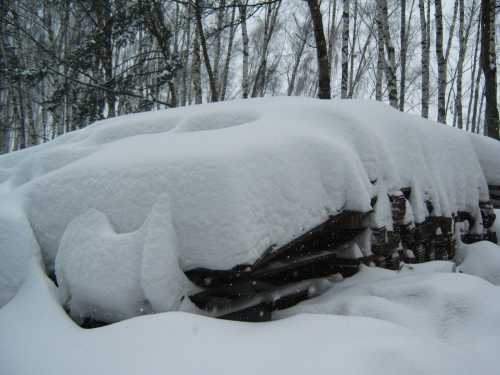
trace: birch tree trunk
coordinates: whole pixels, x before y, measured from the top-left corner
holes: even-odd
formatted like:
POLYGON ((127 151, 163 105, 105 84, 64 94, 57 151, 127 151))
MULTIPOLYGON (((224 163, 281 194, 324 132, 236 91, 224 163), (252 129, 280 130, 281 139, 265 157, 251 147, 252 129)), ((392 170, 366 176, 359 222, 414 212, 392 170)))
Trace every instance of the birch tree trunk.
POLYGON ((356 45, 356 41, 358 37, 357 33, 358 15, 358 0, 354 0, 353 26, 353 30, 352 34, 351 45, 350 64, 349 71, 348 97, 351 98, 353 97, 353 92, 354 66, 356 45))
POLYGON ((438 105, 437 112, 438 110, 437 122, 446 123, 446 91, 447 79, 446 62, 443 50, 443 21, 441 0, 435 0, 435 12, 436 34, 436 41, 435 41, 438 70, 438 105))
POLYGON ((341 90, 341 98, 347 98, 348 94, 348 71, 349 35, 349 12, 350 0, 343 0, 343 11, 342 18, 343 22, 342 33, 342 67, 341 90))
POLYGON ((334 50, 334 46, 337 35, 336 23, 337 9, 337 0, 333 0, 333 2, 331 5, 331 17, 329 21, 330 22, 330 26, 328 32, 328 51, 329 69, 330 74, 332 70, 332 63, 334 50))
POLYGON ((486 103, 484 123, 485 130, 485 134, 495 139, 499 139, 499 114, 497 104, 497 88, 496 65, 495 21, 495 0, 482 0, 481 7, 481 26, 482 30, 481 41, 481 56, 482 68, 485 80, 485 97, 486 103))
POLYGON ((400 33, 400 44, 401 48, 400 57, 400 77, 400 97, 399 108, 403 113, 405 106, 405 102, 406 80, 406 58, 407 52, 406 29, 406 0, 401 0, 401 10, 400 33))
MULTIPOLYGON (((328 49, 323 28, 322 16, 318 0, 308 0, 308 4, 311 16, 316 44, 316 49, 318 68, 318 97, 321 99, 331 99, 330 82, 330 73, 328 55, 328 49)), ((342 85, 344 85, 344 75, 343 77, 342 85)), ((344 86, 342 86, 343 94, 344 96, 344 86)), ((344 68, 344 60, 343 62, 343 70, 344 68)))
POLYGON ((468 109, 467 124, 467 129, 470 129, 474 134, 476 131, 477 108, 479 93, 479 88, 482 70, 478 65, 478 52, 480 44, 481 26, 480 20, 477 25, 477 29, 475 49, 474 56, 472 73, 471 74, 471 87, 469 103, 468 109), (470 126, 469 123, 469 118, 470 120, 470 126))
MULTIPOLYGON (((185 39, 185 47, 183 59, 185 66, 188 67, 190 62, 190 54, 189 52, 191 48, 191 2, 189 1, 186 7, 186 16, 187 20, 186 25, 186 30, 184 35, 185 39)), ((188 76, 188 68, 182 70, 182 90, 181 105, 184 106, 189 103, 188 76)))
MULTIPOLYGON (((218 7, 219 5, 219 9, 217 13, 217 28, 216 33, 217 33, 215 45, 215 53, 213 65, 214 66, 213 71, 214 77, 217 85, 220 87, 220 77, 219 70, 220 62, 222 54, 222 39, 224 24, 226 5, 226 0, 219 0, 218 7)), ((221 99, 220 98, 220 89, 217 90, 218 96, 217 100, 221 99)))
POLYGON ((195 100, 195 104, 202 104, 202 96, 201 73, 201 62, 199 40, 198 33, 196 30, 193 45, 192 71, 191 75, 192 75, 193 84, 195 100))
POLYGON ((388 88, 389 98, 390 105, 395 108, 398 108, 397 80, 396 73, 396 67, 395 50, 392 41, 389 28, 388 19, 388 13, 387 0, 378 0, 379 5, 380 9, 380 16, 378 21, 381 25, 383 33, 384 45, 387 52, 388 60, 386 64, 386 76, 388 88))
POLYGON ((466 50, 465 41, 465 24, 464 26, 465 19, 464 4, 464 0, 460 0, 459 3, 460 10, 459 11, 459 56, 457 70, 457 81, 456 90, 455 105, 455 109, 457 120, 457 126, 460 130, 463 128, 462 93, 462 84, 463 68, 466 50))
POLYGON ((234 3, 231 12, 230 26, 229 37, 226 56, 224 66, 222 79, 220 91, 220 98, 223 102, 225 99, 228 82, 230 62, 231 62, 233 44, 236 27, 235 21, 236 7, 234 3))
POLYGON ((377 56, 376 79, 376 86, 375 90, 376 96, 376 100, 382 101, 383 81, 383 77, 386 64, 385 57, 383 28, 382 25, 382 14, 380 4, 381 3, 377 2, 376 7, 376 14, 375 16, 377 28, 377 56))
POLYGON ((429 113, 430 85, 430 0, 419 0, 420 21, 421 35, 421 66, 422 72, 421 77, 421 116, 428 119, 429 113), (426 10, 425 4, 427 4, 427 8, 426 10))
POLYGON ((247 29, 247 0, 242 0, 244 1, 240 1, 239 9, 239 13, 242 32, 243 55, 242 62, 242 98, 248 98, 249 88, 249 73, 248 75, 249 67, 249 39, 247 29))

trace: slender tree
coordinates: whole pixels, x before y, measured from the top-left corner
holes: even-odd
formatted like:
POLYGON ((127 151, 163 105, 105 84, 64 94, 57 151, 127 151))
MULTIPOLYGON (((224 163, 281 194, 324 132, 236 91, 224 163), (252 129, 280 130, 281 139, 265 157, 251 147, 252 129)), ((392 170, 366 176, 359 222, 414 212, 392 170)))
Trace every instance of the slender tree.
MULTIPOLYGON (((319 2, 318 0, 307 0, 312 21, 316 45, 316 50, 318 66, 318 97, 321 99, 331 99, 330 84, 330 72, 328 58, 328 49, 324 32, 321 12, 319 2)), ((343 92, 343 98, 344 96, 344 86, 342 86, 343 92)), ((344 68, 344 60, 343 62, 343 70, 344 68)))
POLYGON ((242 70, 242 98, 248 98, 249 90, 249 72, 248 74, 249 66, 249 40, 247 28, 247 0, 240 0, 239 7, 239 12, 242 34, 243 55, 242 70))
POLYGON ((447 78, 446 63, 443 47, 443 26, 442 5, 441 0, 435 0, 435 12, 436 34, 436 40, 435 44, 438 69, 438 105, 437 112, 438 110, 437 122, 446 123, 446 104, 445 102, 447 78))
POLYGON ((348 98, 348 67, 349 62, 348 58, 349 54, 349 36, 350 2, 349 0, 343 0, 342 28, 342 66, 341 89, 341 98, 348 98))
POLYGON ((401 18, 400 23, 400 82, 400 89, 399 108, 403 113, 405 106, 406 77, 406 65, 407 51, 406 28, 406 0, 401 0, 401 5, 400 14, 401 18))
POLYGON ((377 0, 379 10, 377 20, 377 25, 382 31, 383 43, 387 54, 387 58, 385 66, 385 70, 387 82, 390 103, 394 108, 398 108, 397 78, 396 75, 396 66, 395 49, 392 40, 389 28, 389 21, 387 0, 377 0))
POLYGON ((494 0, 482 0, 481 7, 481 63, 485 81, 485 97, 486 103, 484 124, 486 130, 485 132, 488 136, 496 139, 500 139, 499 130, 499 114, 497 104, 497 88, 496 65, 495 20, 495 11, 496 9, 494 0))

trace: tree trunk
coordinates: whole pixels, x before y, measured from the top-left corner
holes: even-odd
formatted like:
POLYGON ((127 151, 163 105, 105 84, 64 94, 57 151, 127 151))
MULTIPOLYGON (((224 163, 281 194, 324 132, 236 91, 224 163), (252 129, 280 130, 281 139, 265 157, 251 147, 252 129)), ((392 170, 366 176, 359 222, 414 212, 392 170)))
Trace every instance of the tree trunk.
POLYGON ((195 13, 196 25, 198 33, 199 43, 202 50, 204 63, 207 74, 209 79, 209 83, 211 95, 211 102, 218 102, 218 92, 217 88, 216 79, 213 72, 208 51, 208 49, 204 32, 202 20, 202 0, 196 0, 195 7, 194 6, 195 13))
POLYGON ((329 71, 331 75, 334 46, 335 40, 337 35, 336 30, 337 32, 336 26, 337 4, 337 0, 333 0, 333 4, 331 6, 331 19, 329 20, 330 24, 330 26, 328 32, 328 49, 329 71))
POLYGON ((406 56, 407 52, 406 37, 406 0, 401 0, 401 10, 400 33, 400 43, 401 47, 400 58, 401 69, 400 76, 400 96, 399 109, 403 112, 405 107, 406 73, 406 56))
POLYGON ((465 16, 464 7, 464 0, 460 0, 459 5, 460 9, 459 14, 459 57, 457 69, 457 80, 455 106, 455 110, 457 118, 457 127, 462 130, 463 127, 462 99, 462 85, 463 67, 466 50, 465 49, 465 29, 464 21, 465 16))
POLYGON ((353 97, 353 88, 354 82, 353 84, 354 74, 354 63, 356 52, 355 54, 356 46, 356 41, 358 37, 357 33, 358 13, 358 0, 354 0, 353 26, 353 30, 352 34, 351 45, 350 64, 349 71, 348 97, 351 98, 353 97))
POLYGON ((232 51, 234 39, 236 28, 235 20, 236 8, 233 3, 231 14, 230 28, 228 44, 227 48, 227 52, 224 65, 222 81, 220 91, 220 98, 223 102, 225 99, 229 74, 229 67, 232 55, 232 51))
POLYGON ((343 0, 343 11, 342 18, 343 22, 342 33, 342 67, 341 90, 341 98, 347 98, 348 94, 348 71, 349 37, 349 12, 350 0, 343 0))
POLYGON ((192 75, 193 84, 195 99, 195 104, 202 104, 202 97, 201 74, 201 62, 199 42, 198 33, 196 30, 193 45, 192 71, 191 75, 192 75))
MULTIPOLYGON (((330 82, 330 73, 328 57, 328 50, 323 28, 322 16, 318 0, 308 0, 308 4, 311 16, 316 44, 316 50, 318 66, 318 88, 319 86, 318 97, 321 99, 331 99, 330 82)), ((344 85, 344 79, 341 84, 344 85)), ((343 70, 344 68, 344 60, 343 62, 343 70)), ((344 86, 341 87, 344 91, 344 86)))
POLYGON ((482 31, 481 44, 481 56, 482 68, 485 80, 485 97, 486 103, 484 123, 485 130, 485 134, 496 139, 500 139, 499 132, 499 114, 497 104, 497 88, 496 65, 495 21, 495 0, 482 0, 481 7, 481 27, 482 31))
POLYGON ((429 111, 430 85, 430 5, 429 0, 427 2, 427 13, 425 8, 426 0, 419 0, 420 21, 421 39, 421 67, 422 71, 421 78, 421 116, 428 119, 429 111))
MULTIPOLYGON (((474 132, 474 127, 471 122, 471 118, 473 98, 476 96, 475 92, 476 92, 479 79, 480 79, 481 69, 477 69, 478 61, 478 54, 480 42, 480 21, 477 24, 477 29, 475 42, 474 49, 474 54, 472 68, 470 82, 471 82, 470 89, 469 102, 468 106, 467 115, 466 129, 474 132)), ((471 18, 473 18, 473 14, 471 11, 471 18)))
POLYGON ((242 31, 243 56, 242 67, 242 97, 246 99, 249 93, 249 73, 248 75, 249 67, 249 39, 247 29, 247 0, 243 0, 243 2, 240 1, 239 10, 240 20, 242 31))
POLYGON ((386 76, 388 88, 389 97, 389 101, 392 107, 398 108, 397 79, 396 74, 396 70, 395 51, 390 34, 389 26, 388 21, 388 11, 387 0, 377 0, 380 8, 380 17, 378 17, 379 21, 378 21, 381 25, 383 33, 384 45, 387 51, 388 61, 385 65, 386 69, 386 76))
POLYGON ((382 15, 381 8, 379 2, 377 2, 376 7, 376 15, 375 15, 377 30, 377 56, 376 79, 376 86, 375 90, 376 100, 382 101, 383 83, 383 77, 386 64, 385 58, 384 45, 384 37, 382 23, 382 15))
MULTIPOLYGON (((222 36, 223 32, 226 6, 226 0, 219 0, 218 7, 219 5, 219 9, 217 13, 217 25, 215 47, 215 55, 213 64, 214 68, 214 72, 213 72, 216 85, 220 88, 220 75, 219 70, 220 62, 222 54, 222 36)), ((218 96, 217 100, 220 100, 220 90, 217 90, 219 96, 218 96)))
POLYGON ((443 50, 443 21, 441 0, 435 0, 435 11, 436 33, 436 52, 438 68, 438 111, 437 122, 446 123, 446 89, 447 81, 446 62, 443 50))

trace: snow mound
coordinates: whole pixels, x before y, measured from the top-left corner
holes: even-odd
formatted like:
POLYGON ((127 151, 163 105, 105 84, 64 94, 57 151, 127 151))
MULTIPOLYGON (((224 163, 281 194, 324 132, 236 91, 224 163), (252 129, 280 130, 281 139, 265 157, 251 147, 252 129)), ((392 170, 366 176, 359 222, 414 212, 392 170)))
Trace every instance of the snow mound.
POLYGON ((34 258, 41 262, 41 256, 39 247, 27 218, 21 207, 18 206, 16 201, 3 201, 0 194, 0 199, 2 203, 0 210, 0 307, 6 303, 14 296, 24 279, 27 269, 28 264, 34 258))
POLYGON ((310 373, 317 374, 422 374, 461 375, 476 373, 488 375, 498 373, 498 347, 500 343, 500 289, 471 276, 455 274, 430 276, 425 273, 401 280, 393 276, 391 285, 378 284, 372 295, 360 294, 354 302, 360 309, 344 309, 344 315, 302 315, 268 323, 254 324, 224 321, 183 313, 165 313, 139 317, 101 328, 85 330, 75 325, 60 307, 57 290, 37 266, 32 266, 25 284, 15 298, 0 310, 0 362, 3 373, 21 375, 49 374, 53 375, 80 374, 196 374, 205 373, 274 374, 281 373, 290 375, 310 373), (443 322, 445 315, 456 312, 444 328, 425 326, 426 321, 443 322), (368 309, 381 311, 376 318, 365 317, 357 311, 368 309), (419 292, 423 286, 430 287, 431 304, 422 302, 426 295, 419 292), (380 301, 383 290, 387 300, 382 310, 380 301), (477 305, 470 307, 469 302, 473 299, 477 305), (454 291, 450 284, 458 283, 454 291), (57 338, 57 351, 53 339, 57 338), (446 298, 439 304, 441 295, 446 298))
POLYGON ((365 267, 345 283, 341 282, 334 286, 326 293, 318 297, 301 303, 289 309, 281 311, 277 316, 284 317, 305 313, 353 316, 380 319, 405 327, 422 335, 450 342, 464 342, 472 338, 480 340, 482 336, 500 335, 500 299, 500 289, 479 278, 457 273, 441 272, 442 265, 437 267, 434 261, 434 267, 417 265, 413 270, 398 272, 365 267), (487 301, 496 300, 490 305, 487 301))
POLYGON ((457 271, 480 277, 495 285, 500 285, 500 246, 499 246, 488 241, 482 241, 469 245, 461 243, 457 249, 456 260, 458 264, 457 271))
MULTIPOLYGON (((78 302, 78 294, 104 287, 92 279, 118 286, 124 276, 135 297, 133 305, 124 301, 126 316, 145 302, 165 308, 176 304, 152 297, 168 284, 168 289, 181 290, 180 272, 168 277, 153 266, 155 262, 172 264, 174 256, 183 271, 195 268, 227 269, 239 264, 253 263, 273 244, 282 245, 342 210, 369 212, 371 198, 411 186, 411 211, 416 222, 422 222, 429 213, 425 201, 431 199, 435 215, 449 215, 458 211, 468 211, 481 223, 478 201, 488 199, 488 186, 471 139, 466 133, 397 111, 382 103, 355 100, 329 101, 301 98, 261 98, 130 115, 98 122, 84 129, 70 133, 46 144, 0 157, 0 215, 3 232, 16 233, 19 222, 3 202, 16 201, 32 229, 37 243, 32 245, 31 253, 39 246, 48 272, 53 271, 57 262, 64 286, 78 302), (148 219, 163 195, 167 197, 169 218, 163 233, 145 235, 148 219), (75 222, 86 224, 77 235, 75 222), (112 281, 114 273, 106 273, 111 269, 122 269, 112 281), (107 260, 99 265, 95 259, 107 260), (62 260, 56 262, 60 250, 62 260), (99 255, 102 251, 113 255, 99 255), (85 282, 78 281, 81 274, 85 282)), ((10 237, 0 236, 0 248, 5 257, 18 257, 20 250, 17 242, 10 237)), ((380 212, 377 225, 391 226, 391 216, 380 212)), ((8 274, 8 262, 0 262, 0 275, 8 274)))
POLYGON ((177 310, 184 296, 194 288, 179 268, 175 243, 175 235, 170 218, 168 201, 164 198, 157 203, 143 226, 135 232, 116 234, 105 214, 96 210, 90 210, 74 219, 68 226, 64 233, 56 260, 56 275, 62 294, 73 317, 79 321, 89 316, 100 321, 113 322, 155 311, 164 311, 177 310))

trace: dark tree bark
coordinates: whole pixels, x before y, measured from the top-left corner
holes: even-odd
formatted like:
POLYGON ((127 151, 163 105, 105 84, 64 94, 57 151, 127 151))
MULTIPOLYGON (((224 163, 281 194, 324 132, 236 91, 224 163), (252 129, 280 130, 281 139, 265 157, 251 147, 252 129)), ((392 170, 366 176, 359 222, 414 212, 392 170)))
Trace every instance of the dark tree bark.
POLYGON ((443 24, 442 5, 441 0, 435 0, 435 11, 436 33, 436 53, 438 68, 438 116, 437 118, 438 122, 445 123, 446 121, 446 104, 445 100, 446 94, 446 85, 447 81, 446 62, 445 57, 443 49, 443 24))
POLYGON ((401 10, 400 33, 401 56, 400 59, 401 66, 400 91, 400 98, 399 107, 400 111, 404 112, 405 102, 406 78, 406 56, 407 52, 406 39, 406 0, 401 0, 401 10))
POLYGON ((319 86, 318 97, 321 99, 331 99, 330 82, 330 73, 328 55, 328 50, 323 28, 322 16, 318 0, 307 0, 311 16, 316 44, 316 50, 318 65, 318 88, 319 86))
POLYGON ((460 10, 459 17, 459 57, 457 69, 457 79, 455 103, 455 111, 457 118, 457 127, 461 129, 463 128, 463 119, 462 96, 462 84, 463 68, 466 50, 465 31, 465 21, 464 0, 460 0, 459 3, 460 10))
POLYGON ((202 51, 204 59, 205 67, 207 72, 211 94, 211 102, 218 102, 218 93, 216 81, 208 52, 208 49, 202 21, 202 11, 203 9, 202 0, 196 0, 195 7, 194 5, 196 25, 198 33, 199 41, 202 51))
POLYGON ((492 138, 499 139, 499 114, 497 104, 497 88, 495 38, 495 0, 482 0, 481 7, 481 63, 485 81, 485 95, 486 103, 484 124, 485 128, 485 134, 492 138))
POLYGON ((349 42, 349 14, 350 0, 343 0, 343 11, 342 18, 343 22, 342 31, 342 68, 341 91, 341 98, 347 98, 348 94, 348 64, 349 42))
POLYGON ((389 21, 387 0, 377 0, 378 9, 378 15, 377 20, 378 26, 382 31, 384 43, 383 43, 387 53, 387 60, 385 64, 385 68, 388 91, 389 97, 389 101, 392 107, 398 108, 398 104, 397 81, 396 72, 395 49, 392 42, 389 26, 389 21))
POLYGON ((429 1, 419 0, 420 25, 421 37, 421 67, 422 71, 421 78, 421 116, 428 119, 429 109, 430 85, 430 31, 429 33, 430 25, 430 5, 429 1), (426 3, 427 5, 427 13, 426 10, 426 3))

